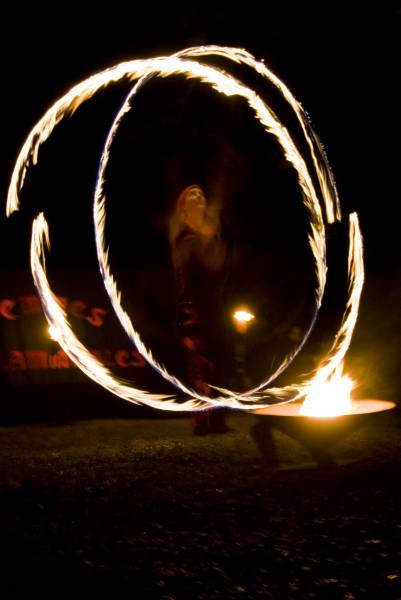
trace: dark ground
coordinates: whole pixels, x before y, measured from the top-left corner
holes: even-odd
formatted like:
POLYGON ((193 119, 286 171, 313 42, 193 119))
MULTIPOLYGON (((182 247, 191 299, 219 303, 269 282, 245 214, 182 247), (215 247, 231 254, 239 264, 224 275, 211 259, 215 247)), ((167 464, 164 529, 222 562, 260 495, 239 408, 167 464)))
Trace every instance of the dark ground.
POLYGON ((228 420, 236 431, 225 435, 192 436, 189 419, 75 421, 67 424, 41 424, 1 427, 0 458, 2 589, 8 589, 7 598, 15 597, 19 588, 28 585, 31 593, 49 589, 58 595, 72 591, 113 591, 113 597, 176 599, 181 598, 217 599, 248 598, 401 598, 401 524, 400 505, 401 419, 398 411, 378 417, 343 441, 333 450, 338 466, 327 470, 315 467, 304 450, 292 440, 279 433, 276 438, 283 467, 272 474, 261 467, 249 430, 256 417, 234 413, 228 420))

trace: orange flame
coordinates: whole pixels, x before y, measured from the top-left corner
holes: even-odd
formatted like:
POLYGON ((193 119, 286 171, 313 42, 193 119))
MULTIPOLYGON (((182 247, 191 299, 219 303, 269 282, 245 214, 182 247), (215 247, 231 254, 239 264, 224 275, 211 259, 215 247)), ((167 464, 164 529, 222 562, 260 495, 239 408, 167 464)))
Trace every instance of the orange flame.
POLYGON ((351 409, 351 391, 354 386, 352 380, 349 376, 342 373, 343 366, 341 363, 339 366, 329 378, 324 381, 317 377, 308 388, 308 392, 300 410, 301 415, 313 417, 333 417, 348 414, 351 409))

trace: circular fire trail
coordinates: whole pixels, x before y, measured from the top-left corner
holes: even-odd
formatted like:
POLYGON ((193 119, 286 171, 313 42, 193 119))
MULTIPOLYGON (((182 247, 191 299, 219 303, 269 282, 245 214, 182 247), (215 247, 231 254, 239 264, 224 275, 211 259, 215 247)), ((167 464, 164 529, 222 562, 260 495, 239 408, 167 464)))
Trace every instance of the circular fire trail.
POLYGON ((335 184, 324 152, 301 106, 283 83, 261 63, 244 50, 214 46, 203 46, 188 49, 171 56, 125 62, 96 74, 75 86, 52 106, 31 130, 18 156, 11 180, 7 202, 7 215, 19 209, 19 195, 30 167, 38 161, 39 149, 60 122, 102 89, 125 78, 136 83, 116 117, 108 135, 99 168, 94 201, 94 218, 99 265, 106 289, 114 309, 126 333, 148 363, 176 388, 188 396, 184 402, 174 395, 152 394, 121 381, 95 359, 91 353, 78 341, 50 287, 45 271, 45 245, 49 246, 48 226, 44 214, 38 215, 33 222, 31 246, 31 266, 33 276, 49 326, 57 329, 59 343, 68 356, 94 381, 126 400, 166 410, 200 410, 217 405, 249 410, 302 397, 313 382, 329 379, 341 363, 349 346, 356 321, 363 282, 362 240, 356 214, 350 216, 349 232, 350 240, 348 267, 349 295, 341 324, 330 351, 319 369, 303 382, 282 388, 268 387, 301 350, 313 327, 322 301, 327 276, 325 226, 341 219, 341 214, 335 184), (189 388, 157 362, 150 350, 146 348, 122 304, 121 295, 109 264, 105 237, 106 203, 104 188, 104 176, 114 136, 136 93, 150 76, 167 77, 176 74, 197 79, 213 88, 216 92, 227 96, 236 95, 244 98, 267 134, 273 135, 281 146, 285 158, 295 170, 309 220, 308 238, 315 263, 316 284, 314 317, 302 341, 292 354, 288 356, 273 374, 256 387, 241 394, 219 388, 220 396, 213 398, 202 395, 189 388), (276 87, 295 115, 301 128, 308 148, 319 186, 316 190, 306 164, 289 133, 268 105, 255 91, 225 72, 193 59, 209 55, 217 55, 238 63, 246 64, 276 87))

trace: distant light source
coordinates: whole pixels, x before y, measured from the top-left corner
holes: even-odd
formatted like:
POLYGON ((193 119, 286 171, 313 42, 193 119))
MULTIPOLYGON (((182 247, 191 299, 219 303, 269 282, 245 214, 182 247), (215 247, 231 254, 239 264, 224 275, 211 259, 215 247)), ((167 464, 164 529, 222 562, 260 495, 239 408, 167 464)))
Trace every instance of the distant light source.
POLYGON ((235 319, 239 322, 248 322, 254 319, 254 315, 250 313, 245 310, 239 310, 234 313, 234 319, 235 319))
POLYGON ((242 308, 236 310, 233 314, 233 318, 235 327, 238 332, 243 333, 246 331, 251 321, 255 319, 255 315, 254 315, 246 308, 242 308))
POLYGON ((50 325, 48 329, 48 331, 50 338, 56 341, 59 341, 61 337, 62 332, 61 329, 53 325, 50 325))

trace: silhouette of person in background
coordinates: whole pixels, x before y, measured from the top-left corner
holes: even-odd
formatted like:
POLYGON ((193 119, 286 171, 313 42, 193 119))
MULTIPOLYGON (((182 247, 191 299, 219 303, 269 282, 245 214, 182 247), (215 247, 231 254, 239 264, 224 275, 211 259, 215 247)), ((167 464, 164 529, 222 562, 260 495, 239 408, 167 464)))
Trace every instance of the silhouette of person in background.
MULTIPOLYGON (((185 374, 194 390, 203 395, 208 396, 212 395, 211 381, 214 369, 214 363, 210 356, 211 338, 219 291, 223 282, 227 250, 221 238, 220 227, 219 210, 217 206, 208 205, 203 190, 197 185, 191 185, 183 190, 178 198, 172 215, 169 221, 169 240, 175 280, 177 300, 175 324, 178 337, 184 354, 185 374)), ((203 435, 210 433, 224 433, 231 430, 224 422, 224 411, 219 408, 193 413, 194 434, 203 435)))

